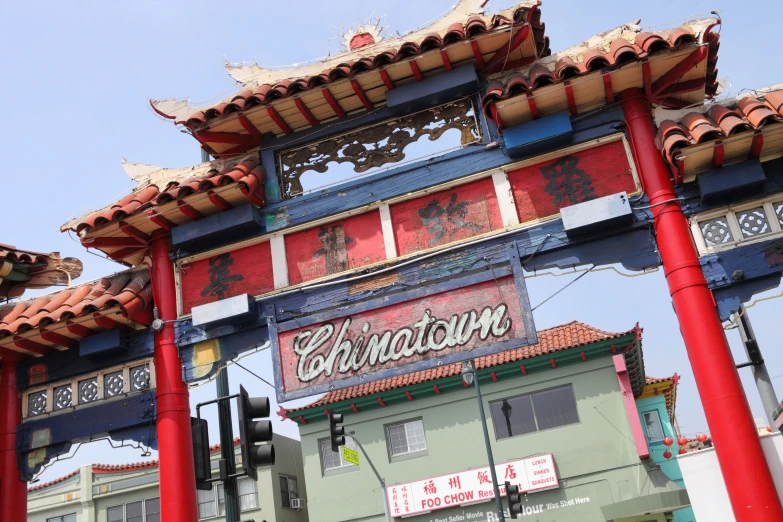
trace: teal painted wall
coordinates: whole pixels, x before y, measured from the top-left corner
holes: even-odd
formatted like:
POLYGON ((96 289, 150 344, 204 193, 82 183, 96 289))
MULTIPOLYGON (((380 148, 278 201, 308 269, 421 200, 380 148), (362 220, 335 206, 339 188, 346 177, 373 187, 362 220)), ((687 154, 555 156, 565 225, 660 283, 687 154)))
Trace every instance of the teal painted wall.
MULTIPOLYGON (((578 521, 605 520, 601 514, 600 506, 677 487, 664 480, 650 480, 646 467, 638 458, 612 359, 608 357, 498 382, 481 382, 487 415, 490 401, 572 383, 577 404, 580 423, 496 441, 492 421, 487 419, 496 463, 544 453, 553 453, 561 483, 560 489, 527 495, 529 506, 542 506, 538 521, 578 521), (574 499, 590 499, 570 506, 554 508, 546 506, 574 499)), ((487 460, 474 389, 469 389, 418 399, 406 403, 344 416, 346 431, 354 433, 363 445, 388 485, 413 481, 459 471, 486 466, 487 460), (384 428, 385 424, 419 418, 424 424, 427 447, 426 454, 416 458, 390 463, 384 428)), ((323 477, 317 440, 328 437, 328 424, 324 421, 300 425, 305 473, 308 490, 307 501, 311 519, 326 522, 349 520, 383 521, 383 507, 381 489, 369 466, 363 461, 358 469, 323 477)), ((467 513, 482 513, 482 517, 474 520, 494 520, 484 512, 492 509, 492 501, 473 506, 441 510, 407 519, 412 522, 457 519, 467 513)))
MULTIPOLYGON (((636 401, 637 407, 644 432, 653 461, 660 465, 662 471, 684 490, 685 486, 680 468, 676 458, 679 447, 676 442, 677 437, 670 420, 666 407, 666 395, 662 394, 636 401), (650 443, 644 420, 643 413, 657 411, 661 421, 665 437, 670 437, 675 441, 670 449, 673 454, 672 459, 668 460, 662 455, 668 448, 661 442, 650 443)), ((675 512, 674 522, 695 522, 695 517, 692 508, 686 508, 675 512)))

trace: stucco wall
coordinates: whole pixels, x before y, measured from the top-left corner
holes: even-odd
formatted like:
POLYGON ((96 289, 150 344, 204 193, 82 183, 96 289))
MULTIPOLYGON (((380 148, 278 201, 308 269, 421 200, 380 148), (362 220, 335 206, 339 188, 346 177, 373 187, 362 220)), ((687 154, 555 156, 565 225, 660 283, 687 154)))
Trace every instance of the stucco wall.
MULTIPOLYGON (((496 441, 492 421, 487 419, 496 463, 543 453, 553 453, 562 486, 556 490, 527 495, 531 505, 558 504, 562 499, 589 498, 588 502, 557 509, 543 509, 537 520, 567 520, 570 513, 577 520, 602 520, 599 506, 639 495, 648 476, 641 468, 611 358, 608 357, 501 382, 482 384, 486 413, 489 401, 572 383, 576 399, 580 423, 496 441)), ((487 460, 474 389, 470 389, 412 401, 403 405, 387 407, 345 416, 345 429, 356 435, 389 485, 485 466, 487 460), (426 456, 390 464, 384 430, 385 424, 421 417, 425 428, 427 447, 426 456)), ((381 489, 369 466, 363 463, 359 469, 323 478, 317 440, 328 436, 328 424, 324 421, 300 426, 308 490, 308 508, 323 522, 347 520, 383 520, 381 489)), ((443 510, 415 517, 410 520, 435 520, 465 512, 485 511, 492 506, 486 503, 472 508, 443 510)), ((492 519, 483 514, 481 520, 492 519)))

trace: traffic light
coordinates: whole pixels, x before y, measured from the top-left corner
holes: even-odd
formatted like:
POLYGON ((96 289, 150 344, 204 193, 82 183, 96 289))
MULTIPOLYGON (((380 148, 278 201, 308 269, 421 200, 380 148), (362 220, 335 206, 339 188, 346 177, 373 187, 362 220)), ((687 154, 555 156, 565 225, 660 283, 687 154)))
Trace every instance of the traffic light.
POLYGON ((505 483, 505 487, 509 511, 511 519, 516 519, 518 514, 523 512, 523 508, 521 504, 521 497, 519 494, 519 488, 517 485, 513 485, 507 481, 505 483))
POLYGON ((241 385, 238 400, 238 410, 240 437, 240 442, 243 464, 248 475, 252 480, 257 480, 257 468, 266 465, 271 465, 275 463, 275 453, 272 443, 260 445, 255 443, 273 440, 273 431, 271 421, 267 420, 254 420, 258 418, 270 417, 270 406, 268 397, 249 397, 245 389, 241 385))
POLYGON ((208 429, 208 422, 204 419, 191 418, 192 439, 194 458, 194 466, 196 481, 196 489, 210 491, 212 490, 212 483, 207 482, 211 477, 208 429))
POLYGON ((329 409, 329 429, 331 448, 333 452, 337 452, 339 447, 345 445, 344 427, 340 425, 343 421, 343 415, 334 413, 329 409))

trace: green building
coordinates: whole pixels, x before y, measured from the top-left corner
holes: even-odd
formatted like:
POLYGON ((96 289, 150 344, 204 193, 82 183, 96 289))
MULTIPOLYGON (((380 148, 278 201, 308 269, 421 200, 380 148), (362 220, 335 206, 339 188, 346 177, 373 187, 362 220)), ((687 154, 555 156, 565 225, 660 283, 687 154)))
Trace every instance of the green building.
MULTIPOLYGON (((477 359, 476 364, 499 483, 535 462, 553 461, 556 479, 524 496, 524 518, 540 521, 600 521, 647 522, 671 520, 675 511, 689 505, 688 493, 661 468, 644 431, 635 398, 641 396, 646 384, 639 326, 622 333, 607 332, 576 322, 538 332, 538 344, 477 359), (534 458, 523 465, 519 459, 534 458)), ((306 407, 285 410, 286 417, 299 424, 305 475, 309 491, 305 500, 312 521, 384 521, 383 489, 362 453, 357 466, 330 449, 326 410, 344 414, 345 431, 358 440, 387 484, 392 518, 422 522, 497 521, 491 485, 486 484, 487 459, 475 390, 463 380, 461 364, 450 365, 331 392, 306 407), (437 506, 430 495, 436 484, 439 489, 454 489, 437 506)), ((356 450, 356 443, 348 436, 346 446, 356 450)))

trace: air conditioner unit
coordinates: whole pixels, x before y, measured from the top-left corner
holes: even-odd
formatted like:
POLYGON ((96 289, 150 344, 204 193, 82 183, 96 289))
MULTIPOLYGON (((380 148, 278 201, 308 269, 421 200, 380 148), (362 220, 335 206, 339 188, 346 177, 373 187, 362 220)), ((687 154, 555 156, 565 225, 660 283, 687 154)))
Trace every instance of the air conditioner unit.
POLYGON ((290 500, 291 508, 296 509, 301 509, 303 506, 303 500, 299 498, 295 498, 290 500))

